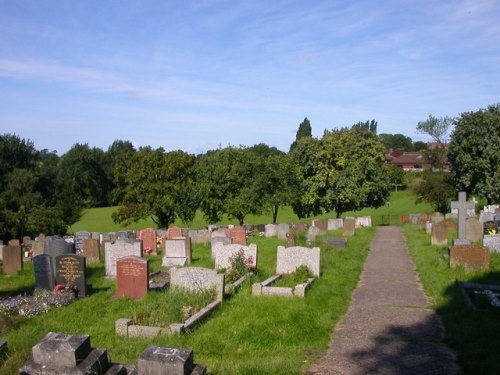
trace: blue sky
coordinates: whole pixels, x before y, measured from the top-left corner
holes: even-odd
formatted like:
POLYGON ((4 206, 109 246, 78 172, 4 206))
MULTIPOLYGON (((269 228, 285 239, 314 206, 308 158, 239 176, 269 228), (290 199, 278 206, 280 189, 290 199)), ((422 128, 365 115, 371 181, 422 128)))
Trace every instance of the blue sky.
POLYGON ((314 136, 321 136, 325 130, 373 119, 378 120, 378 133, 402 133, 416 140, 428 140, 424 135, 416 133, 416 124, 430 116, 456 116, 463 112, 474 111, 500 101, 500 1, 486 0, 458 1, 336 1, 235 1, 140 1, 0 0, 0 134, 13 133, 33 141, 37 149, 57 150, 60 156, 78 142, 106 149, 116 139, 128 140, 139 146, 163 147, 167 150, 181 149, 196 154, 219 146, 265 144, 287 151, 294 139, 299 123, 307 116, 311 122, 314 136))

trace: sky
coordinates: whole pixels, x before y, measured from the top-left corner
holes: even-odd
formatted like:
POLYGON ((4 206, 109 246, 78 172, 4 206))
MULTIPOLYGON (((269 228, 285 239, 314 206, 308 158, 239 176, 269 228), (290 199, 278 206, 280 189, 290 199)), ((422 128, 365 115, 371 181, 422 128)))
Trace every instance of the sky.
POLYGON ((415 1, 339 0, 316 1, 260 0, 199 1, 143 0, 95 0, 81 1, 59 0, 0 0, 0 134, 13 133, 34 143, 36 149, 56 150, 60 156, 77 143, 106 149, 117 139, 131 141, 136 147, 149 146, 198 154, 219 147, 264 143, 287 152, 304 117, 311 121, 313 136, 321 137, 324 131, 373 119, 378 122, 378 133, 403 134, 416 140, 431 140, 426 135, 417 133, 416 126, 430 115, 455 117, 464 112, 475 111, 500 102, 500 0, 415 1))

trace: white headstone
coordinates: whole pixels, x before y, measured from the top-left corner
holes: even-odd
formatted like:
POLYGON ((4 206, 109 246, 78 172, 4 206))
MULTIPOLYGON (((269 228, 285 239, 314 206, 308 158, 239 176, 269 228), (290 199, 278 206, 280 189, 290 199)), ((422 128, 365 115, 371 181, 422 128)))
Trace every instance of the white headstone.
POLYGON ((142 241, 117 240, 116 242, 105 242, 105 273, 107 277, 116 277, 116 261, 120 258, 127 256, 135 256, 142 257, 143 253, 142 245, 142 241))
POLYGON ((315 276, 319 276, 320 272, 320 248, 318 247, 310 248, 297 246, 285 248, 284 246, 278 246, 277 253, 277 262, 276 273, 281 274, 293 273, 297 268, 303 265, 307 266, 315 276))
POLYGON ((215 269, 229 269, 231 266, 230 259, 240 251, 243 251, 244 257, 248 264, 255 268, 257 261, 257 244, 251 244, 248 246, 237 244, 230 244, 228 245, 218 244, 214 247, 215 263, 215 269), (248 262, 252 262, 250 264, 248 262))

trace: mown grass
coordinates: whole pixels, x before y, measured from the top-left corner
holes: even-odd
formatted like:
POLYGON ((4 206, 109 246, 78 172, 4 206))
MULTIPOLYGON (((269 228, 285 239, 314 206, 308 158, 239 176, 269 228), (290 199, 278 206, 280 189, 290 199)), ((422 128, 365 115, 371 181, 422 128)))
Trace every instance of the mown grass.
MULTIPOLYGON (((375 228, 360 229, 349 241, 346 249, 339 251, 321 245, 321 276, 303 299, 289 299, 281 297, 251 297, 251 283, 274 275, 277 245, 283 245, 284 241, 274 238, 255 237, 250 241, 258 244, 257 275, 243 284, 242 289, 228 297, 210 319, 193 331, 178 337, 161 336, 153 339, 129 338, 114 336, 115 319, 133 317, 135 312, 142 311, 155 299, 153 292, 144 301, 135 301, 128 299, 114 299, 115 281, 104 279, 104 263, 88 264, 88 281, 94 289, 89 296, 62 308, 54 309, 43 315, 30 318, 17 318, 16 323, 3 337, 8 341, 10 354, 0 370, 1 374, 15 374, 31 354, 31 348, 50 331, 90 335, 92 347, 106 347, 112 361, 135 365, 140 355, 149 345, 172 346, 193 348, 195 355, 195 361, 206 364, 211 374, 298 374, 327 348, 331 331, 336 323, 348 308, 352 292, 357 284, 375 228)), ((29 262, 18 276, 0 276, 0 293, 5 296, 27 287, 34 288, 33 266, 29 262)), ((210 247, 206 245, 193 245, 193 266, 208 266, 212 264, 210 257, 210 247)), ((161 268, 160 257, 148 256, 152 270, 161 268)), ((330 234, 340 236, 339 230, 330 234)))
MULTIPOLYGON (((368 208, 355 212, 346 212, 341 216, 362 216, 371 215, 375 224, 389 224, 390 219, 397 223, 401 216, 416 212, 424 213, 428 213, 432 212, 432 207, 425 203, 415 204, 415 196, 409 191, 400 191, 391 193, 390 202, 384 206, 377 209, 368 208)), ((114 207, 106 207, 104 208, 95 208, 85 210, 80 221, 70 227, 69 232, 72 233, 82 230, 103 232, 116 231, 124 229, 141 229, 149 227, 157 228, 152 219, 142 220, 136 223, 126 226, 114 223, 111 218, 112 213, 118 208, 114 207)), ((278 212, 277 222, 300 222, 298 218, 290 207, 282 207, 278 212)), ((269 213, 261 215, 248 215, 244 221, 248 224, 266 224, 272 222, 272 215, 269 213)), ((201 228, 207 226, 207 222, 204 219, 202 214, 199 210, 196 216, 190 226, 192 228, 201 228)), ((237 225, 237 221, 225 218, 218 223, 211 223, 222 225, 230 224, 237 225)), ((336 215, 333 213, 325 213, 314 218, 331 218, 336 215)), ((186 226, 178 219, 174 225, 181 227, 186 226)), ((306 220, 311 221, 312 218, 306 220)))
POLYGON ((500 374, 500 311, 474 311, 469 308, 456 281, 469 281, 484 284, 493 284, 500 285, 500 254, 490 253, 490 268, 488 272, 479 271, 467 273, 461 268, 451 269, 447 257, 448 251, 447 247, 431 246, 430 237, 413 225, 405 225, 405 233, 408 246, 426 293, 430 297, 433 307, 442 317, 446 331, 446 343, 458 353, 459 364, 465 374, 500 374))

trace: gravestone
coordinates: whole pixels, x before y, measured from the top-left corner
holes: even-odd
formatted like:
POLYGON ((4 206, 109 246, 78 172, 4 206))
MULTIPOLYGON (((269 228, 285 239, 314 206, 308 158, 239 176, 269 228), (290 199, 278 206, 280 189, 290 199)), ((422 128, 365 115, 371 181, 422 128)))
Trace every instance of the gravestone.
POLYGON ((142 257, 142 241, 138 240, 133 241, 127 240, 124 241, 118 240, 114 243, 106 242, 105 245, 105 275, 112 278, 116 277, 116 262, 119 258, 132 255, 142 257))
POLYGON ((91 238, 89 239, 84 240, 83 245, 83 256, 85 256, 87 262, 97 262, 100 260, 99 247, 99 241, 95 239, 91 238))
POLYGON ((313 220, 312 223, 313 226, 318 228, 320 232, 318 233, 322 234, 326 234, 326 233, 328 229, 328 220, 322 219, 315 219, 317 220, 313 220))
POLYGON ((488 247, 473 244, 469 245, 458 245, 450 247, 450 267, 454 268, 458 266, 463 266, 466 271, 468 272, 476 270, 482 270, 487 271, 489 268, 489 255, 490 253, 488 247))
POLYGON ((182 229, 178 227, 170 227, 172 228, 168 228, 166 237, 167 239, 171 239, 179 237, 183 237, 182 233, 182 229))
POLYGON ((101 236, 100 232, 92 232, 91 234, 91 238, 96 240, 100 242, 101 238, 101 236))
POLYGON ((226 245, 230 244, 230 240, 229 238, 224 231, 220 231, 216 230, 212 232, 211 237, 212 258, 213 260, 214 258, 214 254, 213 250, 215 245, 219 243, 223 243, 221 244, 226 245))
POLYGON ((38 237, 35 238, 35 240, 32 245, 33 255, 33 257, 42 254, 44 254, 45 248, 46 239, 44 234, 39 234, 38 237))
POLYGON ((495 221, 487 221, 483 223, 483 234, 486 235, 496 234, 496 225, 495 221))
POLYGON ((39 343, 32 347, 32 356, 19 370, 19 374, 25 375, 88 374, 103 375, 108 370, 109 366, 108 358, 106 349, 93 349, 90 345, 90 337, 87 335, 72 335, 60 333, 49 332, 39 343))
POLYGON ((149 284, 149 260, 134 256, 126 256, 117 260, 116 264, 117 270, 116 293, 116 297, 120 298, 123 297, 127 297, 133 299, 142 299, 147 295, 149 284))
POLYGON ((420 214, 420 215, 419 219, 418 224, 421 230, 425 230, 426 229, 427 221, 429 221, 429 215, 427 214, 420 214))
POLYGON ((138 361, 138 375, 188 375, 193 374, 202 375, 206 373, 206 366, 198 364, 194 364, 193 357, 193 353, 192 349, 153 346, 149 346, 140 357, 138 361))
POLYGON ((303 222, 298 222, 300 223, 295 223, 291 224, 290 229, 290 233, 294 235, 295 235, 303 231, 304 231, 308 230, 309 226, 308 224, 303 222))
POLYGON ((448 242, 447 231, 447 226, 444 220, 440 222, 432 225, 431 236, 431 244, 437 246, 447 246, 448 242))
POLYGON ((319 228, 312 226, 310 228, 309 226, 307 237, 307 242, 312 244, 313 243, 316 241, 316 237, 320 234, 320 232, 319 228))
POLYGON ((0 243, 0 260, 3 260, 3 247, 4 247, 3 243, 0 243))
POLYGON ((52 258, 47 254, 41 254, 33 257, 33 265, 35 277, 35 289, 46 289, 52 291, 55 285, 54 282, 54 275, 52 258))
POLYGON ((276 224, 267 224, 265 227, 265 237, 267 238, 277 236, 278 232, 278 229, 276 224))
POLYGON ((409 222, 414 225, 417 225, 419 222, 420 218, 420 214, 410 214, 409 217, 409 222))
POLYGON ((467 210, 475 207, 474 202, 467 202, 466 197, 466 192, 459 192, 459 197, 458 201, 451 202, 451 208, 457 211, 458 215, 458 239, 454 240, 453 243, 455 245, 465 245, 470 243, 466 236, 466 218, 467 210))
POLYGON ((329 219, 328 221, 328 225, 327 229, 332 231, 334 230, 341 229, 343 226, 343 219, 341 218, 336 218, 334 219, 329 219))
POLYGON ((192 259, 192 254, 191 241, 189 237, 179 237, 165 240, 164 245, 164 256, 162 261, 162 265, 167 267, 178 266, 183 266, 188 263, 191 263, 192 259))
POLYGON ((355 226, 356 228, 363 227, 372 227, 371 216, 365 216, 363 217, 357 217, 355 226))
POLYGON ((63 239, 59 237, 48 237, 45 244, 45 249, 44 253, 50 255, 53 260, 53 270, 56 270, 55 258, 60 255, 74 253, 74 244, 68 243, 63 239))
POLYGON ((218 300, 222 300, 224 293, 224 274, 219 274, 214 270, 198 267, 184 267, 182 268, 173 268, 170 270, 171 278, 170 280, 172 288, 183 288, 193 292, 201 292, 212 288, 216 290, 218 300))
POLYGON ((286 238, 286 247, 294 247, 295 245, 295 236, 291 233, 287 233, 286 238))
POLYGON ((15 274, 23 269, 23 256, 21 246, 17 245, 9 245, 3 247, 3 274, 7 275, 11 275, 15 274))
POLYGON ((446 227, 448 231, 449 232, 456 231, 457 229, 457 225, 455 221, 451 219, 445 219, 443 223, 445 223, 446 227))
POLYGON ((483 238, 483 230, 481 224, 478 219, 474 218, 468 218, 466 219, 465 228, 465 237, 468 241, 472 242, 476 242, 483 238))
POLYGON ((191 239, 191 243, 198 244, 203 244, 210 243, 211 241, 211 234, 209 230, 207 229, 199 229, 201 230, 190 231, 189 236, 191 239))
POLYGON ((287 223, 279 223, 277 226, 277 237, 282 240, 286 240, 287 234, 290 233, 290 225, 287 223))
POLYGON ((257 244, 251 244, 247 246, 237 244, 233 244, 227 245, 217 244, 214 248, 215 268, 216 270, 223 269, 230 269, 231 267, 230 259, 241 251, 242 251, 247 265, 251 267, 255 267, 257 263, 257 244))
POLYGON ((139 232, 139 236, 140 238, 143 242, 143 251, 148 254, 157 255, 157 249, 156 245, 157 241, 156 234, 155 230, 151 228, 146 228, 139 232))
POLYGON ((287 248, 283 246, 278 246, 277 253, 277 259, 276 274, 284 274, 293 273, 299 266, 306 265, 315 276, 319 276, 320 272, 320 248, 316 247, 312 248, 302 247, 299 246, 287 248))
POLYGON ((235 244, 246 245, 247 241, 246 240, 246 231, 244 227, 242 227, 238 226, 231 229, 230 230, 229 236, 232 244, 235 244))
POLYGON ((496 252, 496 253, 500 252, 500 234, 496 234, 492 235, 484 235, 483 240, 483 245, 489 248, 491 253, 492 252, 496 252))
POLYGON ((496 226, 497 232, 500 232, 500 214, 496 214, 494 219, 496 226))
POLYGON ((495 214, 490 212, 481 211, 480 213, 479 220, 484 226, 484 223, 490 221, 494 221, 494 218, 495 214))
POLYGON ((343 228, 343 236, 353 236, 355 233, 355 219, 351 217, 348 217, 344 219, 343 228))
POLYGON ((75 237, 74 241, 75 245, 75 249, 77 253, 78 253, 84 250, 83 249, 84 241, 91 238, 91 233, 87 231, 80 231, 75 233, 75 237))
POLYGON ((431 235, 432 231, 433 223, 431 221, 427 221, 425 230, 428 235, 431 235))
POLYGON ((339 248, 345 248, 347 243, 347 239, 343 238, 333 237, 324 237, 323 239, 323 243, 327 245, 332 246, 339 248))
POLYGON ((20 246, 20 241, 17 239, 12 239, 8 241, 8 246, 20 246))
POLYGON ((128 231, 118 231, 117 234, 117 240, 121 240, 124 241, 129 239, 129 235, 128 231))
POLYGON ((55 280, 56 284, 66 285, 70 285, 77 288, 77 297, 83 297, 87 295, 86 274, 86 264, 85 257, 75 254, 63 254, 65 255, 60 255, 55 258, 56 262, 55 271, 55 280))
POLYGON ((432 224, 436 224, 440 222, 445 220, 445 218, 443 214, 439 212, 435 212, 431 215, 430 222, 431 220, 432 224))

